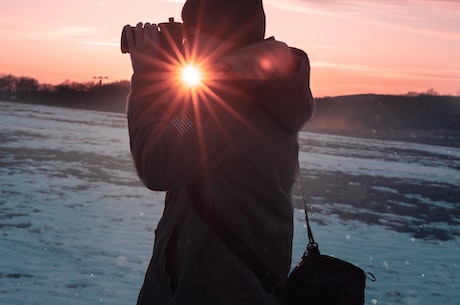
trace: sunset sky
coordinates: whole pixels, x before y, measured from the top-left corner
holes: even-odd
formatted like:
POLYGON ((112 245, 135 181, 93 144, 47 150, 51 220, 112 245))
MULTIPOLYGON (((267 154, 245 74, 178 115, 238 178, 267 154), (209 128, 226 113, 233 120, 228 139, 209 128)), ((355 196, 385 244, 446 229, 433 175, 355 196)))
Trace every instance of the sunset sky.
MULTIPOLYGON (((264 5, 267 17, 267 36, 273 36, 307 52, 311 60, 312 74, 311 84, 314 95, 318 97, 363 93, 404 94, 410 91, 424 92, 431 88, 442 94, 460 95, 460 1, 424 0, 265 0, 264 5)), ((171 16, 180 22, 180 11, 185 0, 16 0, 0 0, 0 73, 32 77, 43 83, 58 84, 67 80, 81 82, 93 81, 95 77, 107 77, 106 82, 129 80, 131 73, 129 55, 120 54, 119 39, 123 25, 128 24, 135 25, 138 21, 164 22, 171 16)))

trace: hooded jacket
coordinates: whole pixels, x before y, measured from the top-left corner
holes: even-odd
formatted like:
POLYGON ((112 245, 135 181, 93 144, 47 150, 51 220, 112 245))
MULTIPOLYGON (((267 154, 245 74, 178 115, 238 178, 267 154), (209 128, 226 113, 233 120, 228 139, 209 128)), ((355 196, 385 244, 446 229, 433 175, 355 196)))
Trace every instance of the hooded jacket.
POLYGON ((213 75, 198 94, 179 86, 158 66, 150 71, 137 71, 132 78, 132 88, 128 99, 127 112, 132 156, 140 179, 149 189, 166 192, 164 213, 157 226, 153 254, 137 304, 217 305, 222 304, 281 304, 279 298, 265 289, 256 275, 229 250, 203 221, 191 205, 185 188, 193 182, 213 210, 253 249, 280 280, 278 286, 283 287, 290 267, 293 229, 293 207, 291 203, 290 189, 294 182, 298 153, 297 132, 312 115, 314 103, 309 86, 309 62, 305 53, 276 40, 270 39, 236 50, 217 59, 209 66, 213 75))

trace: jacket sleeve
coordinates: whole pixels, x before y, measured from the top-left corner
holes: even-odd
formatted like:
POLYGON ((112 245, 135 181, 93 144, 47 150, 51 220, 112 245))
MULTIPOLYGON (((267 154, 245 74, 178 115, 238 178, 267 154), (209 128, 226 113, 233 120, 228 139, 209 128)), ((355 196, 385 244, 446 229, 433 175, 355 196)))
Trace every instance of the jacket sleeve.
POLYGON ((272 39, 268 39, 261 43, 253 45, 239 51, 223 60, 221 64, 222 69, 228 74, 252 84, 253 92, 256 96, 259 107, 269 116, 284 130, 289 133, 297 133, 312 116, 315 108, 315 103, 310 88, 310 66, 308 57, 306 53, 298 49, 288 47, 285 43, 272 39))
MULTIPOLYGON (((234 124, 231 119, 219 113, 210 113, 208 106, 201 106, 198 95, 191 101, 187 94, 180 94, 180 88, 172 81, 170 76, 154 71, 144 71, 133 74, 127 105, 127 114, 131 153, 139 176, 144 185, 153 190, 166 190, 183 185, 188 183, 210 164, 216 156, 222 156, 226 145, 222 130, 225 124, 234 124), (219 116, 219 121, 213 119, 212 115, 219 116)), ((215 112, 220 110, 214 108, 215 112)))
POLYGON ((292 70, 288 73, 271 79, 268 81, 260 83, 258 90, 262 95, 259 106, 285 130, 290 133, 297 133, 302 127, 313 115, 315 108, 315 102, 312 95, 310 87, 310 67, 308 57, 306 53, 298 49, 290 48, 293 60, 292 70))

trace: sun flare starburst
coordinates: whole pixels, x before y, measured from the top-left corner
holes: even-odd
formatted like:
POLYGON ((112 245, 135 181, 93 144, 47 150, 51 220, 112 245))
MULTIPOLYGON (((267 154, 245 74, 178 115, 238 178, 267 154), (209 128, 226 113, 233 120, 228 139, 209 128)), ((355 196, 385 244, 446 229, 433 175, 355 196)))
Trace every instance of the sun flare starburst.
POLYGON ((202 76, 200 71, 199 68, 193 65, 187 65, 182 68, 181 74, 181 78, 184 83, 188 86, 190 87, 194 87, 200 84, 202 79, 202 76))

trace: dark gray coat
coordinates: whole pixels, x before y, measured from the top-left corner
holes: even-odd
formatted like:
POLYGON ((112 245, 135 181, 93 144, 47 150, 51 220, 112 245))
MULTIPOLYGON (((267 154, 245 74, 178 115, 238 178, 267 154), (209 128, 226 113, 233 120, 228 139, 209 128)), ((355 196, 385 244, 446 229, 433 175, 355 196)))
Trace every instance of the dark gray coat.
POLYGON ((268 40, 228 54, 211 65, 213 78, 204 81, 206 88, 195 96, 173 81, 161 67, 133 75, 127 110, 132 154, 139 177, 149 189, 167 192, 164 213, 157 227, 153 254, 137 304, 228 305, 281 304, 277 296, 265 290, 258 279, 214 234, 202 221, 190 204, 185 187, 194 181, 199 181, 199 188, 207 202, 230 227, 242 237, 275 273, 283 285, 290 267, 293 227, 293 208, 291 202, 290 189, 294 181, 298 153, 297 132, 312 115, 314 104, 309 87, 309 62, 305 53, 288 47, 283 43, 273 40, 268 40))

